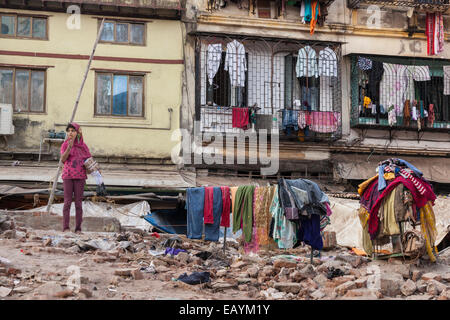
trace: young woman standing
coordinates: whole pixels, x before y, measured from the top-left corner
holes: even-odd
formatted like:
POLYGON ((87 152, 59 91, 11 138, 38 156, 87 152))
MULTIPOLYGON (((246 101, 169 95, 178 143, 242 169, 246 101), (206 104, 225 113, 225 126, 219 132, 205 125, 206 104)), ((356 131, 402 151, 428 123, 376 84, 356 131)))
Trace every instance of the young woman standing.
POLYGON ((80 126, 77 123, 73 122, 68 124, 66 129, 67 137, 61 147, 61 160, 64 164, 62 176, 64 188, 63 226, 63 232, 69 231, 70 213, 70 209, 73 195, 75 199, 76 218, 75 233, 81 233, 82 215, 82 202, 85 182, 87 178, 86 170, 84 166, 84 161, 91 156, 89 149, 84 142, 80 126))

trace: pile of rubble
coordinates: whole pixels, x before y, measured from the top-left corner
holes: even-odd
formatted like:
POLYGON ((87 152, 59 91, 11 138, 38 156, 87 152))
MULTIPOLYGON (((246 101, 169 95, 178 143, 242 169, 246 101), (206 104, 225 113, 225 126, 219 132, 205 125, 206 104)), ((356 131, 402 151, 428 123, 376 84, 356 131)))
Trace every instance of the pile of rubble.
POLYGON ((78 235, 71 233, 54 232, 16 228, 13 221, 0 215, 0 298, 5 299, 103 299, 99 292, 104 289, 107 298, 118 299, 117 290, 127 285, 145 287, 147 281, 161 281, 165 290, 184 290, 206 299, 228 299, 244 298, 256 300, 279 299, 427 299, 450 300, 450 250, 445 250, 439 255, 437 263, 432 264, 425 260, 418 260, 414 263, 405 263, 401 258, 393 260, 373 260, 353 254, 351 250, 339 247, 322 253, 311 260, 309 247, 303 246, 288 250, 261 250, 256 254, 244 254, 242 244, 232 239, 227 241, 225 251, 222 243, 207 242, 174 235, 126 231, 121 233, 85 233, 78 235), (83 267, 90 266, 103 274, 96 280, 85 271, 71 286, 72 275, 63 272, 43 270, 41 263, 53 256, 56 261, 63 261, 83 267), (35 258, 40 266, 24 266, 26 257, 35 258), (200 280, 196 282, 185 281, 186 278, 200 280))

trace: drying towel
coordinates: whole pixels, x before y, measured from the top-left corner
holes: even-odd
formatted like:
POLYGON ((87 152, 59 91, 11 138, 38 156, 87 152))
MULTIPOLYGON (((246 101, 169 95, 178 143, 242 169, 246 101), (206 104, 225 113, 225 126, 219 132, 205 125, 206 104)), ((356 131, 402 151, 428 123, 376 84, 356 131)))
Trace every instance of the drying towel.
POLYGON ((315 132, 324 133, 329 133, 337 131, 340 114, 337 112, 325 112, 315 111, 311 113, 311 119, 312 125, 311 123, 310 129, 315 132))
POLYGON ((232 127, 235 128, 247 129, 249 124, 249 109, 247 108, 239 108, 235 107, 233 108, 232 109, 232 127))
POLYGON ((205 188, 200 187, 198 188, 188 188, 187 191, 186 198, 187 220, 187 237, 191 239, 201 239, 202 237, 203 226, 204 204, 205 192, 205 188))
POLYGON ((251 242, 252 236, 253 226, 252 228, 253 221, 252 217, 253 211, 253 197, 255 186, 239 186, 236 195, 234 207, 233 224, 233 232, 236 233, 240 229, 242 223, 242 229, 245 241, 247 242, 251 242))
POLYGON ((220 187, 213 187, 213 224, 205 224, 204 228, 205 236, 204 240, 209 241, 219 241, 220 222, 223 208, 222 201, 222 192, 220 187))
POLYGON ((230 227, 230 209, 231 203, 230 192, 230 188, 226 186, 222 186, 224 187, 221 187, 222 195, 222 210, 221 221, 220 226, 225 227, 230 227))
POLYGON ((234 211, 235 213, 234 209, 235 199, 236 193, 238 189, 238 187, 230 187, 231 199, 231 210, 234 215, 234 211))
POLYGON ((213 187, 205 187, 204 206, 204 224, 212 224, 214 223, 213 214, 213 187))

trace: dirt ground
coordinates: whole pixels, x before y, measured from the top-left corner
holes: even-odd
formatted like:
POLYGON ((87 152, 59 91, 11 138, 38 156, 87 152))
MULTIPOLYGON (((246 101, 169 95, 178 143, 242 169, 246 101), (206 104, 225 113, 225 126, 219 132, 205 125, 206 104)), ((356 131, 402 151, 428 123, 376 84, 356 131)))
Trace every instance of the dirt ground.
POLYGON ((262 250, 256 254, 244 254, 238 242, 227 242, 226 254, 222 252, 223 244, 189 239, 166 234, 112 233, 85 232, 80 234, 19 228, 2 233, 0 237, 0 300, 45 300, 50 299, 87 300, 323 300, 358 299, 402 299, 445 300, 450 298, 450 250, 446 250, 439 258, 437 263, 431 263, 425 259, 420 259, 413 263, 405 263, 402 259, 380 260, 375 261, 354 254, 346 247, 322 252, 320 257, 315 257, 311 265, 309 247, 300 247, 289 250, 262 250), (188 284, 176 279, 184 273, 191 274, 196 272, 210 272, 210 283, 188 284), (176 255, 161 254, 169 243, 174 248, 187 250, 176 255), (373 279, 378 280, 378 287, 371 284, 373 279), (200 258, 203 253, 208 253, 210 257, 200 258), (333 270, 341 272, 333 275, 333 270))

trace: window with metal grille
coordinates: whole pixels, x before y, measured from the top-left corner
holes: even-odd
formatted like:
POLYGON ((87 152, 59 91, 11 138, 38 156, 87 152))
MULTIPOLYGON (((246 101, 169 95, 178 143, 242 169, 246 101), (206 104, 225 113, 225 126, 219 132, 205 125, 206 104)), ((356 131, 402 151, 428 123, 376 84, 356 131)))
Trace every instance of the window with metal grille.
MULTIPOLYGON (((286 113, 294 114, 294 122, 298 123, 299 115, 304 121, 300 123, 302 133, 309 138, 322 138, 326 139, 338 137, 341 133, 340 62, 337 45, 299 43, 295 42, 253 40, 241 39, 237 45, 241 50, 237 54, 230 45, 235 39, 210 36, 200 39, 197 54, 198 71, 197 76, 197 114, 201 124, 201 130, 209 132, 239 132, 233 125, 233 107, 250 108, 249 128, 265 129, 269 132, 279 132, 285 135, 286 113), (230 47, 233 51, 230 55, 230 47)), ((295 131, 299 131, 296 124, 295 131)))
POLYGON ((450 120, 449 116, 450 106, 450 85, 446 93, 446 81, 450 81, 450 75, 445 73, 445 65, 450 63, 441 61, 418 59, 397 59, 389 57, 360 57, 354 56, 352 60, 352 125, 376 125, 407 128, 450 128, 450 120))

